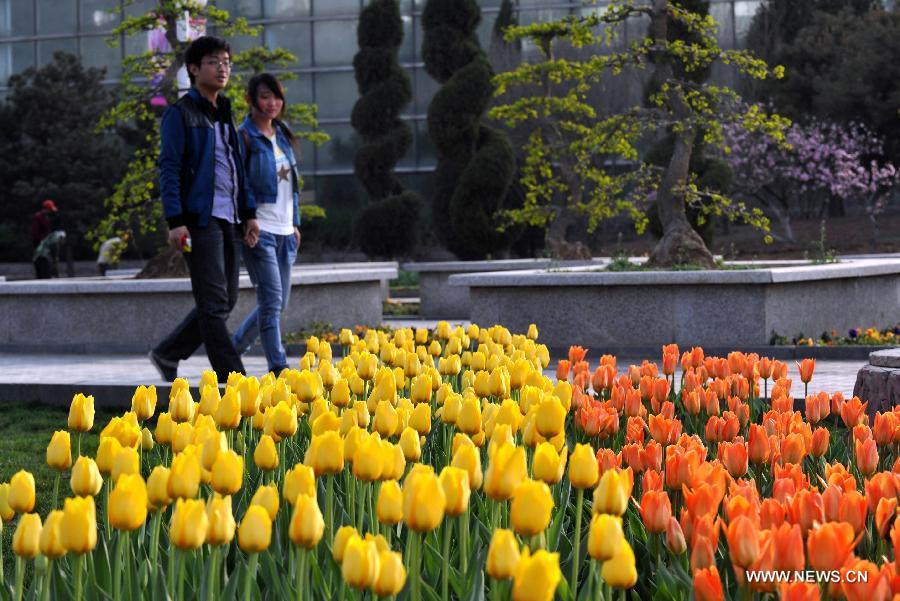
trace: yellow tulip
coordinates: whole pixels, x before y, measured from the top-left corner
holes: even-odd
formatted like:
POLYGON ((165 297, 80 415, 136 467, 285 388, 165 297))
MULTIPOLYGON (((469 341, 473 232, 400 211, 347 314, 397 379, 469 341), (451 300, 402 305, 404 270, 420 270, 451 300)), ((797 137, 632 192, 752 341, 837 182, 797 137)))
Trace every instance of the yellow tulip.
POLYGON ((175 505, 170 522, 169 536, 171 541, 177 548, 185 551, 197 549, 205 542, 209 523, 204 502, 198 499, 187 499, 179 498, 175 505))
POLYGON ((593 512, 621 516, 626 510, 631 488, 629 476, 626 472, 620 472, 613 468, 604 472, 594 493, 593 500, 593 512))
POLYGON ((519 546, 514 534, 510 529, 498 529, 494 530, 488 552, 486 563, 486 570, 489 576, 496 580, 505 580, 514 576, 520 559, 520 553, 519 546))
POLYGON ((83 554, 92 551, 97 545, 97 532, 96 511, 93 497, 83 497, 65 498, 62 519, 60 526, 60 535, 62 544, 66 550, 79 554, 83 554))
POLYGON ((482 484, 483 476, 481 465, 480 453, 474 444, 469 443, 458 447, 452 458, 451 465, 466 471, 468 475, 468 481, 471 488, 476 490, 480 488, 482 484))
POLYGON ((94 406, 94 400, 93 396, 86 396, 78 392, 74 397, 71 404, 68 419, 68 429, 79 432, 86 432, 92 429, 95 415, 94 406))
POLYGON ((384 468, 383 457, 381 450, 380 439, 377 434, 373 434, 360 443, 353 457, 353 474, 357 479, 365 481, 374 481, 379 479, 384 468))
POLYGON ((208 523, 205 543, 216 546, 229 544, 233 540, 236 529, 236 523, 233 515, 232 502, 232 497, 217 494, 209 498, 206 504, 206 512, 208 523))
POLYGON ((342 378, 337 380, 331 390, 331 394, 330 401, 337 407, 345 407, 349 405, 351 392, 349 382, 345 379, 342 378))
POLYGON ((396 433, 399 421, 399 417, 396 410, 392 404, 388 400, 383 400, 378 403, 375 414, 373 429, 379 433, 384 438, 388 438, 392 436, 396 433))
POLYGON ((194 426, 189 422, 183 422, 175 425, 171 442, 171 446, 173 453, 180 453, 188 446, 192 444, 194 439, 194 426))
POLYGON ((12 548, 15 554, 24 559, 32 559, 37 556, 40 551, 40 539, 42 527, 41 519, 39 515, 35 513, 26 513, 21 516, 13 537, 12 548))
POLYGON ((323 518, 315 496, 300 494, 294 499, 294 510, 289 529, 289 535, 294 544, 309 549, 314 548, 323 536, 325 526, 323 518))
POLYGON ((259 394, 261 386, 257 378, 250 376, 242 379, 238 386, 238 390, 240 401, 240 411, 242 417, 251 417, 259 410, 260 404, 260 399, 259 394))
POLYGON ((299 494, 304 494, 313 497, 316 493, 316 478, 312 467, 299 463, 285 474, 284 484, 282 490, 282 497, 288 504, 293 506, 295 500, 299 494))
POLYGON ((27 514, 32 512, 34 508, 36 500, 35 479, 31 473, 20 469, 11 479, 8 497, 8 502, 13 511, 20 514, 27 514))
POLYGON ((191 396, 189 389, 185 387, 178 390, 174 397, 170 397, 169 410, 172 420, 178 423, 192 421, 194 417, 195 409, 195 405, 191 396))
POLYGON ((253 455, 256 466, 265 471, 271 471, 278 467, 279 463, 279 456, 274 442, 271 436, 263 434, 259 440, 253 455))
POLYGON ((534 478, 549 484, 555 484, 560 481, 565 471, 566 459, 567 455, 565 449, 562 454, 557 453, 555 447, 549 443, 545 442, 538 444, 534 452, 532 469, 534 478))
POLYGON ((575 448, 570 459, 569 472, 569 478, 573 487, 583 489, 590 488, 596 485, 599 478, 599 468, 596 456, 590 444, 576 444, 575 448))
POLYGON ((201 397, 198 409, 202 415, 215 416, 218 410, 219 405, 221 401, 221 397, 220 392, 217 386, 203 386, 201 389, 201 397))
POLYGON ((219 452, 211 471, 211 485, 214 490, 221 495, 232 495, 237 493, 240 489, 243 483, 244 471, 244 457, 229 449, 224 451, 219 452))
POLYGON ((41 530, 39 545, 40 554, 51 560, 59 558, 66 554, 67 550, 62 544, 61 527, 63 516, 63 511, 59 510, 55 510, 50 512, 45 521, 41 530))
POLYGON ((558 381, 552 394, 557 397, 566 412, 571 408, 571 403, 573 392, 571 383, 567 381, 558 381))
POLYGON ((338 564, 342 563, 347 544, 353 538, 359 538, 358 530, 351 526, 341 526, 336 533, 332 547, 332 554, 333 558, 338 564))
POLYGON ((151 418, 155 412, 157 400, 157 394, 156 387, 152 385, 148 387, 143 385, 137 387, 132 398, 132 411, 136 414, 138 421, 144 421, 151 418))
POLYGON ((418 403, 409 418, 409 426, 416 430, 420 435, 425 436, 431 432, 432 424, 431 407, 429 403, 418 403))
POLYGON ((551 395, 545 397, 543 401, 538 405, 535 417, 535 425, 538 433, 545 438, 549 438, 555 436, 563 431, 565 420, 566 412, 561 402, 557 397, 551 395))
POLYGON ((274 520, 277 515, 279 508, 279 497, 277 488, 274 483, 269 485, 261 485, 251 499, 250 505, 256 505, 265 509, 269 516, 270 520, 274 520))
MULTIPOLYGON (((302 370, 297 378, 295 391, 300 402, 309 403, 322 395, 324 391, 324 387, 322 379, 318 372, 302 370)), ((326 347, 327 343, 320 345, 320 349, 326 347)))
POLYGON ((435 529, 441 522, 444 516, 446 501, 446 497, 440 481, 431 467, 421 464, 416 464, 404 481, 403 494, 403 510, 404 522, 408 527, 417 532, 427 532, 435 529))
POLYGON ((354 401, 353 408, 357 415, 357 420, 359 427, 364 428, 368 427, 370 419, 370 415, 366 401, 354 401))
POLYGON ((500 501, 509 499, 513 494, 516 488, 527 475, 526 457, 524 448, 515 446, 509 443, 504 443, 490 456, 484 484, 485 491, 492 499, 500 501))
POLYGON ((396 480, 387 480, 381 484, 376 507, 377 518, 379 522, 389 525, 397 525, 403 518, 403 494, 401 488, 396 480))
POLYGON ((538 330, 537 325, 533 323, 528 326, 526 337, 531 340, 536 340, 538 337, 538 330))
POLYGON ((164 445, 170 444, 174 434, 175 424, 168 412, 164 412, 159 414, 155 431, 155 436, 157 443, 164 445))
POLYGON ((140 474, 140 457, 135 449, 128 447, 124 447, 116 454, 112 464, 111 475, 111 480, 114 484, 122 475, 140 474))
POLYGON ((498 367, 493 369, 490 375, 490 387, 492 395, 501 399, 509 398, 511 385, 509 371, 504 367, 498 367))
POLYGON ((372 590, 376 595, 385 597, 397 595, 403 588, 405 584, 407 575, 402 556, 399 552, 387 550, 381 550, 379 553, 379 571, 378 576, 372 586, 372 590))
POLYGON ((393 479, 398 480, 402 478, 406 467, 406 460, 402 448, 387 441, 382 441, 381 445, 383 456, 383 470, 378 480, 384 481, 393 479))
POLYGON ((628 541, 623 538, 620 543, 617 552, 611 559, 604 562, 602 568, 601 573, 603 580, 613 588, 622 589, 628 589, 634 586, 637 580, 637 574, 634 553, 628 541))
POLYGON ((522 536, 534 536, 544 531, 549 524, 554 504, 552 494, 547 484, 540 481, 524 479, 515 490, 510 511, 510 520, 514 530, 522 536))
POLYGON ((171 472, 169 468, 160 465, 153 468, 147 481, 148 499, 148 506, 154 511, 158 511, 167 507, 171 504, 172 499, 168 492, 168 485, 171 472))
POLYGON ((432 394, 432 385, 431 376, 428 374, 421 374, 413 379, 411 386, 410 399, 414 404, 422 403, 426 403, 430 402, 432 394))
POLYGON ((110 525, 119 530, 132 531, 138 528, 145 522, 148 510, 148 494, 146 484, 138 472, 134 474, 124 474, 117 480, 114 488, 109 496, 107 511, 110 525))
POLYGON ((555 592, 561 578, 559 563, 559 554, 540 550, 531 555, 526 548, 519 560, 514 578, 513 593, 513 601, 550 601, 554 598, 555 592))
POLYGON ((350 539, 346 544, 343 555, 342 570, 343 578, 350 586, 359 590, 370 588, 377 580, 380 570, 380 559, 376 544, 372 541, 365 541, 357 536, 350 539))
POLYGON ((327 410, 314 420, 310 420, 312 427, 312 435, 314 436, 322 434, 328 431, 339 432, 343 420, 330 410, 327 410))
POLYGON ((151 432, 148 427, 144 426, 141 431, 141 452, 148 452, 153 450, 154 446, 153 434, 151 432))
POLYGON ((167 486, 168 495, 172 498, 178 498, 191 499, 196 498, 198 494, 201 475, 201 467, 200 462, 195 454, 184 452, 174 457, 171 466, 171 471, 167 486))
POLYGON ((451 466, 447 466, 442 470, 439 478, 443 489, 446 501, 445 512, 448 516, 458 516, 467 511, 471 492, 468 471, 464 469, 451 466))
POLYGON ((70 480, 70 485, 73 493, 79 496, 93 496, 99 493, 102 487, 103 480, 96 463, 91 458, 82 456, 77 459, 72 469, 70 480))
POLYGON ((235 428, 239 425, 241 417, 241 410, 239 393, 233 388, 227 388, 219 404, 214 417, 218 427, 224 430, 230 430, 235 428))
POLYGON ((15 512, 9 504, 10 483, 0 483, 0 523, 10 521, 15 517, 15 512))
POLYGON ((101 474, 108 475, 111 473, 115 458, 122 449, 122 446, 116 438, 109 436, 101 437, 96 457, 96 462, 101 474))
POLYGON ((399 445, 402 450, 404 457, 407 461, 417 461, 421 456, 421 445, 419 433, 411 427, 407 427, 403 431, 400 438, 399 445))
POLYGON ((280 401, 275 407, 269 410, 274 412, 272 416, 274 432, 283 437, 288 437, 292 436, 296 433, 298 425, 297 416, 297 410, 296 406, 289 407, 285 401, 280 401))
POLYGON ((478 398, 474 396, 464 396, 455 422, 457 427, 461 432, 472 435, 480 431, 482 427, 482 419, 480 403, 478 398))
POLYGON ((72 459, 70 437, 69 432, 64 430, 59 430, 54 433, 46 450, 46 460, 49 467, 61 471, 68 470, 72 465, 72 459))
POLYGON ((599 561, 606 561, 610 559, 617 553, 620 544, 624 539, 621 517, 607 514, 595 514, 592 518, 589 531, 588 550, 590 556, 599 561))
POLYGON ((272 519, 264 507, 257 505, 250 505, 247 510, 238 529, 238 544, 245 553, 258 553, 267 549, 271 541, 272 519))
POLYGON ((336 431, 330 430, 312 438, 307 454, 305 463, 312 468, 316 476, 341 473, 344 466, 344 448, 345 442, 336 431))
POLYGON ((201 464, 204 470, 212 470, 219 455, 228 449, 227 439, 224 433, 216 433, 206 438, 202 445, 201 456, 201 464))

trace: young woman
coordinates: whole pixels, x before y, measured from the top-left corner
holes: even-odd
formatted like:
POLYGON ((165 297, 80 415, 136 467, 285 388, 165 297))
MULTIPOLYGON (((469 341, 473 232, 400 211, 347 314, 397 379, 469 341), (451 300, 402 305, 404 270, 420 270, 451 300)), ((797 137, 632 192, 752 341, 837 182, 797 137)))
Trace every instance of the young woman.
POLYGON ((299 149, 294 136, 282 119, 285 103, 285 91, 275 76, 264 72, 255 76, 248 82, 247 97, 251 112, 240 126, 241 138, 246 149, 247 175, 245 182, 248 199, 254 200, 260 230, 257 238, 248 236, 243 247, 244 262, 257 290, 257 306, 233 335, 233 342, 238 352, 245 352, 259 336, 270 370, 277 374, 289 366, 281 339, 280 317, 288 304, 291 285, 291 270, 301 241, 299 203, 299 149))

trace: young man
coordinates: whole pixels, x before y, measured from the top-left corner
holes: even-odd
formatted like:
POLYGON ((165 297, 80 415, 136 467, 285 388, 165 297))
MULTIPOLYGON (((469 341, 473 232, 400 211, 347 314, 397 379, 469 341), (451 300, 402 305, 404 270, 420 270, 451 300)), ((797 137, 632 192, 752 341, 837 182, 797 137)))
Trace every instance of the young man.
POLYGON ((225 380, 232 371, 244 373, 243 364, 229 337, 226 321, 237 300, 241 236, 249 246, 255 245, 259 232, 254 205, 247 200, 243 187, 244 171, 243 151, 229 102, 222 92, 227 85, 231 69, 229 44, 220 38, 205 36, 194 41, 184 53, 192 88, 164 113, 161 126, 161 145, 159 161, 161 198, 169 230, 169 244, 184 251, 188 263, 196 306, 172 332, 148 354, 164 381, 173 381, 177 376, 178 362, 191 356, 202 343, 220 382, 225 380))

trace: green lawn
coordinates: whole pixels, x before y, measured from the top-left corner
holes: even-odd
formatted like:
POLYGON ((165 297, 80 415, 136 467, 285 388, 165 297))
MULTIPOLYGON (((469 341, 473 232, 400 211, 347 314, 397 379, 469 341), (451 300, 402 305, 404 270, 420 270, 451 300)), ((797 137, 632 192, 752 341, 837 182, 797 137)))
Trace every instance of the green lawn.
MULTIPOLYGON (((17 471, 24 469, 32 473, 36 481, 36 511, 44 519, 51 509, 53 488, 56 472, 46 465, 46 448, 55 430, 67 429, 68 409, 31 404, 16 405, 0 405, 0 482, 8 482, 17 471)), ((95 415, 94 427, 91 432, 82 436, 81 455, 95 456, 98 444, 98 434, 115 413, 98 411, 95 415)), ((2 541, 6 574, 11 576, 14 563, 11 547, 14 524, 3 526, 2 541)), ((64 472, 61 478, 59 493, 60 500, 71 494, 69 486, 69 472, 64 472)), ((72 434, 73 462, 75 458, 76 435, 72 434)))

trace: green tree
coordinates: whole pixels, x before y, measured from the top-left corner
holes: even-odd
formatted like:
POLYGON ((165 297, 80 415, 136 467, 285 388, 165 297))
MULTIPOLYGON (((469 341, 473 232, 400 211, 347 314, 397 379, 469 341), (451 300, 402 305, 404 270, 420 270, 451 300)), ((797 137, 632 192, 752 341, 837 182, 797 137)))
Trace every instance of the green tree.
POLYGON ((116 89, 102 84, 106 70, 84 67, 76 56, 58 51, 51 62, 39 68, 31 68, 9 78, 9 95, 0 108, 0 130, 4 131, 0 144, 0 256, 7 260, 27 261, 31 259, 30 219, 44 198, 54 199, 61 210, 59 226, 67 231, 67 238, 77 258, 92 258, 93 251, 81 236, 101 219, 103 201, 125 169, 126 143, 117 131, 94 132, 97 117, 114 105, 116 89))
POLYGON ((428 127, 438 160, 435 174, 434 225, 447 248, 463 259, 483 258, 508 246, 510 237, 498 231, 494 224, 495 212, 501 210, 515 172, 515 157, 510 143, 504 134, 484 124, 483 119, 494 90, 492 69, 474 31, 481 19, 481 12, 475 0, 428 0, 422 14, 424 36, 422 50, 426 72, 442 85, 428 107, 428 127))
MULTIPOLYGON (((151 98, 162 96, 170 105, 178 99, 177 72, 183 65, 184 51, 191 42, 178 39, 179 24, 187 16, 194 20, 205 20, 206 28, 226 37, 258 34, 258 29, 249 26, 245 18, 232 18, 229 13, 210 4, 202 5, 191 0, 158 0, 155 6, 142 15, 127 17, 114 29, 109 44, 116 45, 121 36, 144 35, 162 26, 169 48, 168 53, 149 51, 124 57, 120 101, 103 115, 98 126, 102 129, 114 128, 123 123, 135 123, 149 132, 132 157, 125 174, 105 202, 106 216, 90 235, 97 246, 101 240, 114 235, 129 238, 153 233, 164 224, 161 204, 158 200, 157 163, 159 148, 159 119, 161 112, 150 103, 151 98)), ((226 93, 234 103, 237 117, 246 111, 243 83, 247 75, 260 72, 267 68, 285 69, 296 62, 296 56, 282 49, 269 49, 258 47, 232 55, 233 74, 226 93)), ((327 135, 317 130, 316 109, 314 105, 293 104, 287 107, 287 120, 293 127, 298 138, 307 139, 319 144, 327 140, 327 135)), ((319 208, 303 206, 301 210, 307 219, 324 215, 319 208)), ((123 11, 132 4, 131 0, 124 2, 123 11)), ((292 75, 286 74, 282 79, 289 79, 292 75)))
POLYGON ((360 95, 351 113, 351 123, 364 141, 355 155, 354 172, 369 194, 369 203, 355 220, 354 235, 364 253, 370 257, 396 257, 410 253, 416 241, 421 200, 415 192, 406 190, 393 171, 395 166, 412 144, 412 128, 398 117, 412 99, 411 82, 399 63, 398 51, 403 39, 403 25, 397 0, 373 0, 362 10, 357 31, 359 51, 354 58, 354 72, 360 95))
POLYGON ((759 209, 750 209, 714 191, 702 188, 691 170, 692 151, 699 135, 706 144, 722 146, 722 121, 733 120, 750 129, 766 131, 778 138, 783 138, 784 120, 762 114, 754 107, 741 111, 736 92, 728 88, 695 82, 678 75, 708 68, 717 61, 730 64, 746 75, 758 78, 781 75, 747 51, 722 50, 716 41, 717 25, 710 17, 699 16, 665 0, 656 0, 649 6, 629 1, 611 5, 601 12, 511 29, 508 37, 529 38, 543 54, 542 62, 521 65, 516 71, 497 76, 498 95, 524 87, 538 92, 493 109, 492 114, 510 124, 532 123, 522 180, 528 190, 524 207, 504 213, 510 222, 549 225, 551 235, 561 233, 556 220, 577 217, 586 220, 590 232, 604 219, 623 213, 631 215, 639 232, 647 226, 646 207, 655 198, 664 234, 650 255, 649 265, 668 266, 685 262, 714 267, 713 257, 686 217, 686 207, 701 204, 707 214, 722 214, 768 230, 768 221, 759 209), (630 69, 640 70, 653 67, 659 91, 649 95, 650 107, 635 107, 623 112, 600 117, 586 98, 593 85, 630 69), (637 145, 648 135, 668 131, 674 135, 671 159, 662 169, 642 160, 637 145), (628 19, 642 15, 651 18, 651 34, 622 51, 612 51, 613 44, 628 19), (576 48, 594 49, 583 58, 562 59, 553 50, 560 41, 576 48), (670 21, 675 20, 696 37, 696 42, 669 41, 668 31, 670 21), (636 166, 630 169, 615 168, 623 163, 636 166), (594 33, 603 24, 603 34, 594 33))

